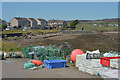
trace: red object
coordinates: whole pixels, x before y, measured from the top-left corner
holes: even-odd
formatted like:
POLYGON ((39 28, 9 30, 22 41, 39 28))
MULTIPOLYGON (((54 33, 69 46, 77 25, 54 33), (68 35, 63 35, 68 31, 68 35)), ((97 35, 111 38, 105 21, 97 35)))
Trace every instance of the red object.
POLYGON ((80 49, 76 49, 72 51, 71 56, 71 60, 74 62, 76 62, 76 55, 81 55, 85 53, 80 49))
POLYGON ((33 63, 37 65, 41 65, 43 63, 39 60, 32 60, 32 64, 33 63))
POLYGON ((56 26, 56 31, 58 29, 56 26))
POLYGON ((101 57, 100 62, 100 64, 106 66, 110 66, 110 59, 120 59, 120 55, 119 57, 101 57))

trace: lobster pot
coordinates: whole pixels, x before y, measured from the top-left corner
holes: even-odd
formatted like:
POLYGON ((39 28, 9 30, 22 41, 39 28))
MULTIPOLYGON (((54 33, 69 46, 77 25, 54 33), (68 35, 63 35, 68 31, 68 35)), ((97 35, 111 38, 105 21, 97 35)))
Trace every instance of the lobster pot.
POLYGON ((34 54, 29 54, 29 58, 31 59, 34 59, 34 54))
POLYGON ((79 65, 79 69, 78 67, 79 71, 86 72, 86 69, 84 65, 79 65))
POLYGON ((34 50, 34 46, 29 46, 25 48, 22 50, 22 52, 25 58, 29 58, 30 57, 28 53, 35 51, 34 50))
POLYGON ((102 71, 101 77, 104 78, 120 78, 119 74, 120 76, 120 74, 119 70, 110 68, 108 68, 102 67, 105 69, 102 69, 101 73, 102 71))
POLYGON ((88 61, 87 59, 82 63, 86 66, 92 66, 91 63, 92 65, 92 61, 89 59, 88 61))
POLYGON ((49 60, 62 60, 64 58, 60 57, 49 57, 49 60))
POLYGON ((35 46, 34 48, 33 46, 34 50, 39 49, 46 48, 43 46, 35 46))
POLYGON ((102 66, 100 63, 100 59, 91 59, 91 66, 95 68, 101 68, 102 66))
POLYGON ((86 67, 86 72, 92 75, 96 75, 97 73, 101 74, 101 68, 91 68, 93 67, 89 68, 91 67, 86 67))
POLYGON ((97 54, 95 53, 91 54, 87 53, 86 58, 87 59, 100 59, 102 56, 102 54, 97 54))
POLYGON ((29 54, 29 52, 26 48, 22 50, 22 52, 25 58, 29 58, 28 52, 29 54))
POLYGON ((79 67, 80 63, 81 64, 85 65, 86 58, 86 54, 81 54, 83 55, 77 55, 76 58, 76 67, 79 67))
POLYGON ((30 59, 34 59, 34 51, 29 53, 28 52, 28 56, 30 59))
POLYGON ((38 57, 39 58, 37 59, 42 61, 47 59, 47 56, 45 55, 41 55, 38 57))
POLYGON ((110 62, 110 67, 113 68, 120 69, 120 59, 111 59, 110 62))
POLYGON ((100 59, 103 55, 104 54, 99 52, 101 51, 97 50, 96 51, 92 51, 91 53, 91 51, 87 51, 86 54, 86 59, 100 59))

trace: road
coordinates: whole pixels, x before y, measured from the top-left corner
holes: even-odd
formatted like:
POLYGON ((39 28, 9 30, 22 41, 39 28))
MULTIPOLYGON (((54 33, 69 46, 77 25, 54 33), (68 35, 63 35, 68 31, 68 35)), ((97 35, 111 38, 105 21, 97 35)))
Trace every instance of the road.
POLYGON ((45 68, 36 70, 29 70, 22 68, 24 67, 24 63, 30 59, 20 58, 22 59, 9 59, 6 61, 13 61, 11 62, 2 61, 2 71, 3 69, 2 73, 2 77, 5 78, 100 78, 100 76, 93 76, 83 72, 79 71, 78 68, 74 67, 59 68, 57 69, 49 69, 45 68))

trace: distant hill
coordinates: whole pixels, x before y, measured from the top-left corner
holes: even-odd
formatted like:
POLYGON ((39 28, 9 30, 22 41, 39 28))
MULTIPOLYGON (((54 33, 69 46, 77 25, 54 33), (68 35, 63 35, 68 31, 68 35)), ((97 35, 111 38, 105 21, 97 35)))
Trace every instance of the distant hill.
MULTIPOLYGON (((120 18, 113 18, 109 19, 108 17, 108 19, 96 20, 79 20, 79 22, 109 22, 107 23, 112 22, 118 22, 118 19, 120 18)), ((70 23, 75 20, 70 20, 72 21, 67 21, 65 22, 70 23)))
POLYGON ((104 22, 118 22, 118 18, 114 18, 112 19, 103 19, 104 22))

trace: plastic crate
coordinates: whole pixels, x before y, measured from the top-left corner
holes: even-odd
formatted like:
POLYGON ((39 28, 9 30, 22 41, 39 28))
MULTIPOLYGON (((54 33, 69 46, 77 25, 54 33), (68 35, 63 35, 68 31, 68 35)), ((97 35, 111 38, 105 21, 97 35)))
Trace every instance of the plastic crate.
POLYGON ((101 57, 100 61, 101 65, 107 66, 110 67, 110 59, 120 59, 120 55, 119 57, 101 57))
POLYGON ((49 69, 58 68, 62 68, 66 67, 66 64, 67 60, 44 60, 45 63, 45 67, 49 69))

